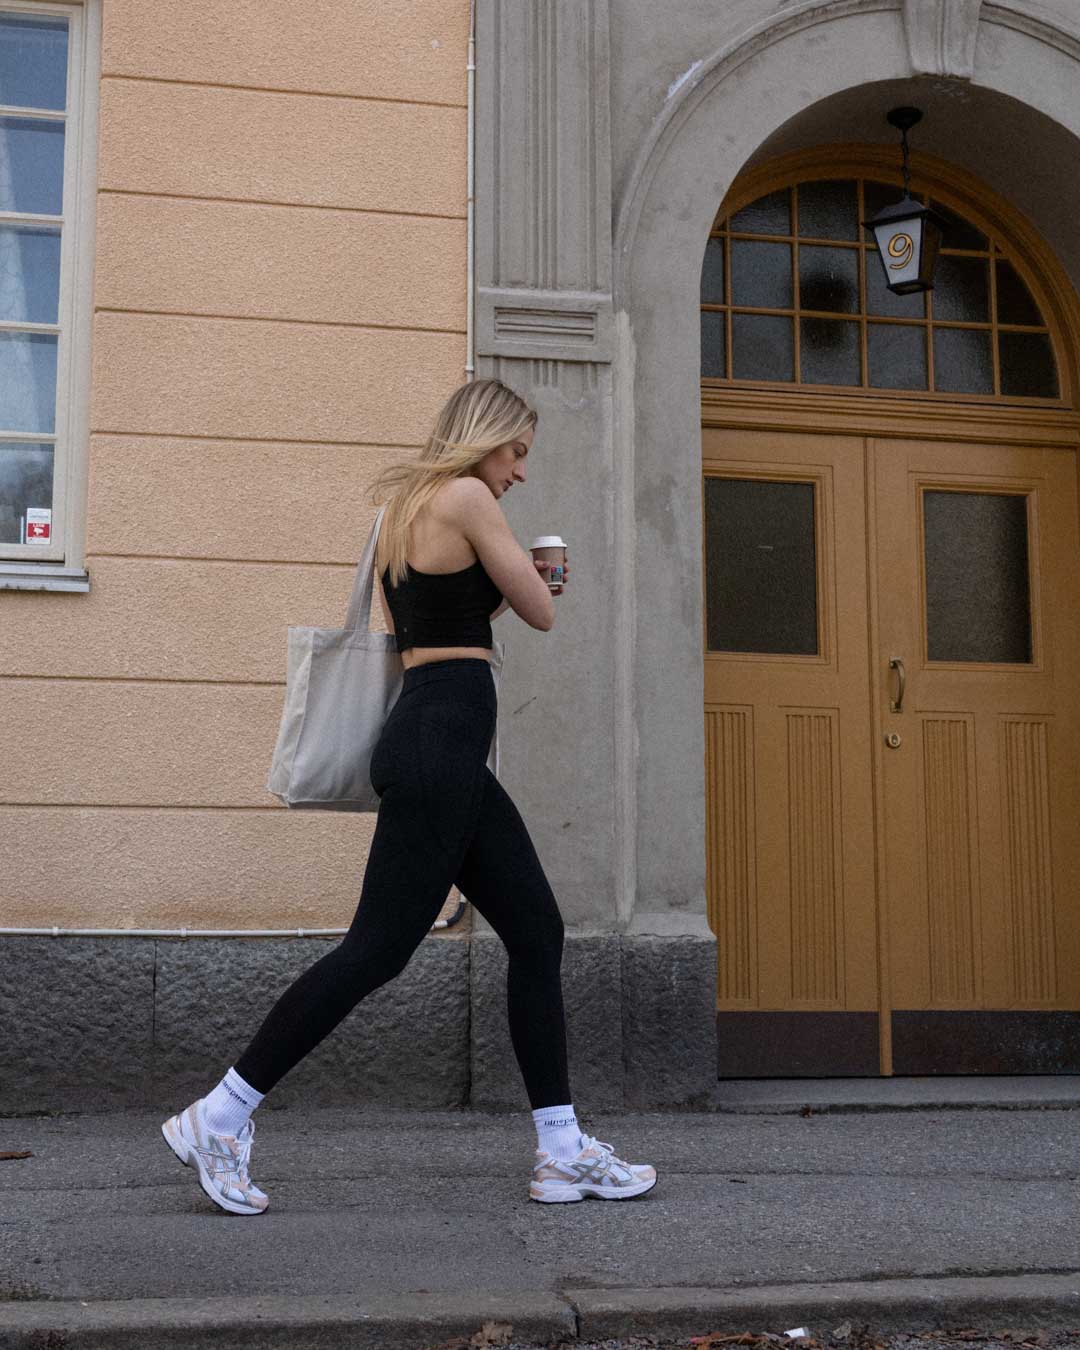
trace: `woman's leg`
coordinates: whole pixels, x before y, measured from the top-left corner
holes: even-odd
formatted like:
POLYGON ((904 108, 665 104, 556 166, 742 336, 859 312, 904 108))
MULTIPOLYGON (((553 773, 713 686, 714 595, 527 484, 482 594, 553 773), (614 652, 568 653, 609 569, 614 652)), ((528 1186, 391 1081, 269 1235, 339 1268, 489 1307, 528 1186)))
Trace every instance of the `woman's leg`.
POLYGON ((571 1103, 560 971, 565 929, 560 912, 526 827, 512 799, 485 764, 482 774, 482 792, 473 836, 456 877, 456 885, 496 931, 508 952, 507 1007, 512 1042, 533 1110, 546 1106, 571 1103))
POLYGON ((343 942, 302 973, 279 999, 234 1067, 242 1079, 264 1095, 343 1020, 363 997, 401 972, 428 931, 446 900, 475 827, 489 729, 482 711, 448 708, 443 705, 414 706, 385 732, 372 763, 372 781, 382 795, 358 908, 343 942))

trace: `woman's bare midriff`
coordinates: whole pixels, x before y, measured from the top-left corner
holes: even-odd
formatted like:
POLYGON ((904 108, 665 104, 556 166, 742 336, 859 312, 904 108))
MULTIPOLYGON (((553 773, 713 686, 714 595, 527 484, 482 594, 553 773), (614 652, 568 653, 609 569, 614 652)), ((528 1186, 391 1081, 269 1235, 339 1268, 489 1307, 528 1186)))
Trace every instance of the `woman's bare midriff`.
MULTIPOLYGON (((409 563, 418 571, 433 573, 450 573, 468 568, 477 560, 477 554, 462 532, 440 522, 433 513, 438 501, 438 493, 418 514, 410 526, 410 549, 407 555, 409 563)), ((433 661, 466 658, 478 658, 491 662, 491 649, 480 647, 429 647, 415 646, 401 653, 402 665, 406 669, 433 661)), ((388 631, 394 633, 393 623, 382 587, 382 577, 388 562, 384 549, 384 541, 380 538, 377 554, 376 568, 380 587, 380 597, 388 631)))

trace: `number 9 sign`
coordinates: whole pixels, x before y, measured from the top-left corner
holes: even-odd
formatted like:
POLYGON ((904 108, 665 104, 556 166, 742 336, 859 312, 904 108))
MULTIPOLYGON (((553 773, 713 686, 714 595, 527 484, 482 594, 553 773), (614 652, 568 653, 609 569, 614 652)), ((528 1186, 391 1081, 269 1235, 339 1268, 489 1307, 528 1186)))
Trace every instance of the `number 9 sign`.
POLYGON ((914 247, 912 237, 907 232, 899 232, 890 237, 888 244, 888 253, 890 257, 897 260, 890 263, 890 269, 902 269, 910 262, 914 247))

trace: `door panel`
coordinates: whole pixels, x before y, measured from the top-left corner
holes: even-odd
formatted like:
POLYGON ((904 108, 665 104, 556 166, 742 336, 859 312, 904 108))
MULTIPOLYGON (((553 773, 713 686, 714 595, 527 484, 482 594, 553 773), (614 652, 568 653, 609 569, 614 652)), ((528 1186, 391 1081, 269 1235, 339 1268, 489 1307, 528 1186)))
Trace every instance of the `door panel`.
POLYGON ((870 716, 867 662, 864 443, 861 437, 793 435, 705 428, 704 453, 706 639, 705 664, 708 882, 711 921, 718 936, 721 1073, 876 1072, 878 1002, 870 763, 870 716), (772 1046, 766 1063, 762 1038, 772 1046))
POLYGON ((1077 903, 1077 757, 1080 745, 1074 688, 1077 668, 1077 488, 1074 455, 1063 450, 889 440, 872 443, 878 562, 879 651, 884 731, 900 737, 894 749, 881 744, 886 906, 895 1072, 938 1072, 951 1042, 966 1071, 1026 1072, 1080 1069, 1080 907, 1077 903), (994 1023, 1014 1045, 994 1069, 970 1067, 970 1046, 955 1046, 960 1036, 994 1042, 994 1023), (904 663, 905 689, 901 711, 890 709, 899 689, 899 670, 888 665, 894 656, 904 663))

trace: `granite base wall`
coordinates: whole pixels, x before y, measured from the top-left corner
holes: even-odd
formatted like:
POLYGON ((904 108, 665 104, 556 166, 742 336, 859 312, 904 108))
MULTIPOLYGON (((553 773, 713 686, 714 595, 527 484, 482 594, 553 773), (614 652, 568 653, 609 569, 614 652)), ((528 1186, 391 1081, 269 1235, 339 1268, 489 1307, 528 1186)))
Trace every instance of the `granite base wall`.
MULTIPOLYGON (((575 1107, 586 1111, 627 1106, 642 1108, 706 1105, 716 1086, 715 941, 691 936, 667 937, 608 934, 566 935, 562 973, 571 1091, 575 1107)), ((528 1109, 529 1104, 510 1042, 505 1008, 506 952, 498 938, 483 932, 473 935, 471 969, 471 1106, 528 1109)))
MULTIPOLYGON (((100 1110, 132 1106, 176 1109, 212 1087, 241 1053, 276 1000, 294 978, 334 947, 336 939, 181 939, 8 937, 0 940, 0 957, 5 975, 0 993, 0 1114, 46 1110, 100 1110)), ((427 1107, 463 1105, 468 1099, 468 939, 435 937, 423 943, 402 975, 371 994, 273 1089, 273 1105, 280 1108, 302 1100, 323 1105, 370 1104, 427 1107)))
MULTIPOLYGON (((127 1108, 177 1109, 211 1087, 240 1054, 281 992, 334 945, 333 939, 181 939, 0 937, 0 1115, 127 1108)), ((380 1105, 430 1109, 470 1105, 490 1109, 528 1109, 529 1104, 509 1038, 506 1013, 506 952, 497 936, 475 933, 428 938, 399 978, 373 992, 277 1086, 267 1104, 380 1105)), ((567 934, 562 965, 573 1099, 583 1110, 704 1103, 715 1084, 714 944, 697 938, 567 934)))

